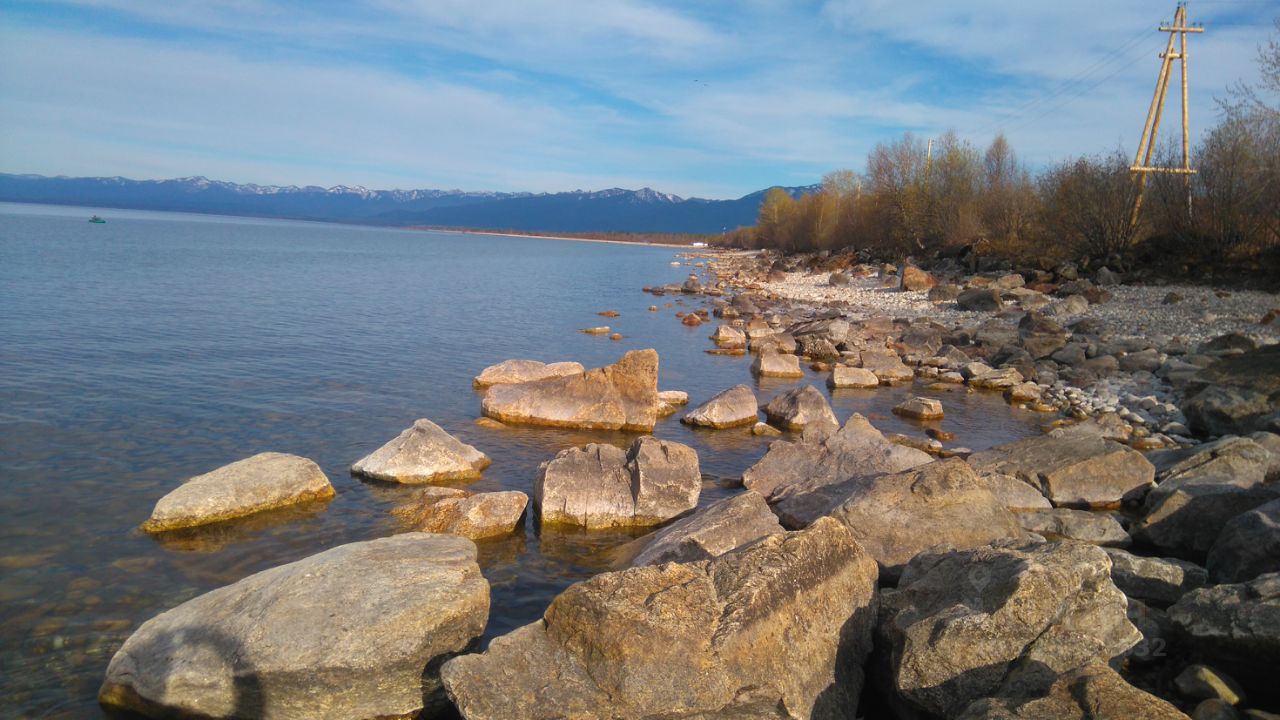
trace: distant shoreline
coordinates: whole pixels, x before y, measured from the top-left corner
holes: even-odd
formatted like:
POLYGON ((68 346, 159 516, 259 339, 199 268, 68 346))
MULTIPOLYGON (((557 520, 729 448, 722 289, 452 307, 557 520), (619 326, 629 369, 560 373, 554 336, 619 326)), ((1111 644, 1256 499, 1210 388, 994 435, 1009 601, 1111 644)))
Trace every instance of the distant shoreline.
POLYGON ((684 244, 664 242, 653 242, 638 240, 627 240, 551 235, 531 233, 509 232, 452 228, 441 228, 425 226, 407 226, 399 229, 458 234, 557 240, 624 245, 643 245, 661 247, 677 248, 702 251, 713 249, 709 246, 703 247, 696 247, 691 244, 684 244))

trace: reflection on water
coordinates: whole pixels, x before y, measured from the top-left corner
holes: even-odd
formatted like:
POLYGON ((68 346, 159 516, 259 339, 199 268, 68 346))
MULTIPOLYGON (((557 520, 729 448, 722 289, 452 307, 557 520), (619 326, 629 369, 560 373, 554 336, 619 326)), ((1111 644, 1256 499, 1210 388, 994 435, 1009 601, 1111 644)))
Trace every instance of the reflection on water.
MULTIPOLYGON (((352 478, 350 465, 425 416, 494 459, 480 480, 458 485, 474 491, 531 490, 539 465, 567 447, 598 441, 628 447, 636 434, 475 425, 480 403, 470 379, 484 367, 513 356, 606 365, 631 348, 654 347, 661 353, 661 388, 687 390, 694 406, 733 384, 752 383, 749 357, 706 356, 712 326, 686 328, 674 317, 673 304, 695 307, 693 298, 661 302, 639 292, 640 286, 684 280, 688 267, 670 267, 671 249, 456 235, 115 211, 108 226, 86 226, 84 209, 0 205, 0 560, 0 706, 16 717, 78 718, 99 716, 95 697, 109 658, 135 627, 164 609, 255 572, 341 544, 404 531, 389 510, 411 500, 418 489, 352 478), (330 501, 152 538, 136 530, 159 498, 186 478, 268 449, 301 455, 319 462, 338 492, 330 501), (620 311, 607 322, 627 339, 617 342, 576 332, 598 323, 597 310, 620 311)), ((610 567, 635 533, 539 532, 530 512, 520 533, 479 543, 479 560, 493 593, 486 640, 535 620, 563 587, 610 567)), ((719 431, 691 430, 676 415, 661 420, 654 435, 695 446, 705 476, 702 505, 739 491, 737 482, 773 439, 753 436, 748 428, 719 431)), ((1037 432, 1035 414, 1009 410, 996 394, 944 394, 947 417, 937 425, 956 434, 956 443, 977 449, 1037 432)), ((891 408, 917 386, 836 392, 831 401, 841 421, 855 411, 871 417, 884 431, 923 436, 925 425, 892 415, 891 408)), ((756 385, 762 402, 805 381, 827 392, 823 376, 811 373, 801 381, 766 380, 756 385)))

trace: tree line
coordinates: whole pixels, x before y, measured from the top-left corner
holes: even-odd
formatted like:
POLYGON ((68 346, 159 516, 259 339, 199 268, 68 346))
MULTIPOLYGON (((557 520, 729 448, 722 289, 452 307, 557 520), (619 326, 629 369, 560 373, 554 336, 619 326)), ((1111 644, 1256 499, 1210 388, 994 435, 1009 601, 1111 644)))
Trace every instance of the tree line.
MULTIPOLYGON (((1235 87, 1228 99, 1219 101, 1221 119, 1193 150, 1194 176, 1150 175, 1145 200, 1137 224, 1130 221, 1138 186, 1130 170, 1131 158, 1121 151, 1072 159, 1032 174, 1002 134, 982 150, 950 131, 934 142, 931 154, 925 141, 909 133, 894 141, 878 144, 868 155, 864 174, 842 169, 825 176, 819 191, 796 198, 777 187, 765 196, 755 226, 728 232, 717 241, 728 246, 797 252, 857 249, 881 258, 925 257, 975 247, 982 253, 1024 262, 1086 258, 1139 258, 1144 254, 1179 258, 1184 263, 1225 263, 1280 255, 1280 103, 1280 42, 1274 39, 1259 50, 1260 83, 1235 87)), ((1181 165, 1181 148, 1169 142, 1158 149, 1159 165, 1181 165)))

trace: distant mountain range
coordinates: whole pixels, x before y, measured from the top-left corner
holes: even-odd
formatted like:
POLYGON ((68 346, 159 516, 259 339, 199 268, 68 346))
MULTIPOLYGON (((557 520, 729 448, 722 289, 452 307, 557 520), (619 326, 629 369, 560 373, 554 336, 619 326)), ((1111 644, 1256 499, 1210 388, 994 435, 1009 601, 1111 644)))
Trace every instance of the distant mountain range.
MULTIPOLYGON (((450 190, 371 190, 361 187, 265 186, 214 181, 201 177, 138 181, 119 177, 99 178, 51 177, 0 173, 0 201, 173 211, 385 225, 552 232, 720 233, 724 230, 754 224, 766 189, 732 200, 684 198, 646 188, 636 190, 615 189, 556 193, 505 193, 450 190)), ((817 186, 783 188, 796 197, 816 190, 817 186)))

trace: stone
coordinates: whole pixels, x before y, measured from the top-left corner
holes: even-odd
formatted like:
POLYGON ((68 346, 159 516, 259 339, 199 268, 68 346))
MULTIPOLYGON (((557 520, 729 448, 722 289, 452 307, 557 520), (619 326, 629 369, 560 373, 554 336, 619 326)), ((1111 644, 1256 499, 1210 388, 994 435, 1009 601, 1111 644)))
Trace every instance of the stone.
POLYGON ((998 474, 980 475, 980 480, 996 498, 1012 511, 1024 511, 1048 509, 1052 507, 1048 499, 1043 496, 1038 489, 1010 475, 998 474))
POLYGON ((699 279, 696 274, 690 274, 681 287, 682 293, 692 294, 702 292, 702 287, 699 279))
POLYGON ((877 376, 881 384, 890 384, 909 381, 914 378, 914 372, 902 362, 897 353, 891 350, 870 348, 862 351, 861 356, 861 362, 862 368, 870 371, 877 376))
POLYGON ((832 286, 846 286, 850 284, 851 280, 850 276, 848 274, 841 272, 836 272, 831 274, 828 280, 828 284, 832 286))
POLYGON ((970 464, 981 474, 1009 474, 1036 487, 1056 506, 1084 508, 1105 508, 1118 506, 1122 501, 1138 499, 1153 486, 1155 469, 1140 452, 1115 442, 1096 437, 1056 437, 1046 436, 1018 441, 976 453, 969 458, 970 464))
POLYGON ((510 359, 486 368, 472 380, 475 388, 485 388, 501 384, 518 384, 551 378, 568 376, 585 372, 585 368, 579 362, 564 362, 546 363, 525 359, 510 359))
POLYGON ((1220 699, 1215 698, 1202 701, 1192 710, 1192 720, 1239 720, 1240 716, 1234 707, 1220 699))
POLYGON ((993 280, 989 287, 998 290, 1010 290, 1023 287, 1025 284, 1025 279, 1019 274, 1015 273, 1009 273, 1001 276, 993 280))
POLYGON ((828 380, 828 385, 834 389, 864 389, 877 387, 880 383, 879 378, 872 372, 864 368, 852 367, 844 365, 835 365, 828 380))
POLYGON ((688 392, 677 390, 658 391, 658 397, 659 401, 678 406, 686 405, 689 401, 688 392))
POLYGON ((111 660, 98 699, 104 706, 164 717, 388 718, 432 715, 445 709, 438 668, 445 659, 469 649, 482 635, 489 612, 489 587, 476 562, 476 547, 469 539, 448 535, 409 533, 337 547, 298 561, 253 574, 233 584, 205 593, 147 621, 133 633, 111 660))
MULTIPOLYGON (((829 515, 849 527, 854 538, 879 564, 881 577, 890 581, 896 580, 904 566, 919 553, 932 548, 965 549, 982 546, 1001 539, 1022 537, 1016 517, 992 495, 964 461, 957 458, 928 463, 904 472, 863 479, 852 484, 848 496, 829 515)), ((783 524, 795 527, 798 519, 815 521, 782 513, 783 524)))
POLYGON ((1022 382, 1024 383, 1012 386, 1004 391, 1004 398, 1010 403, 1031 403, 1038 402, 1041 398, 1041 391, 1039 386, 1034 382, 1022 382))
POLYGON ((475 540, 511 534, 522 523, 529 497, 523 492, 511 491, 474 493, 452 488, 429 487, 421 491, 412 503, 393 509, 392 513, 419 532, 455 534, 475 540))
POLYGON ((932 275, 925 271, 911 265, 907 265, 902 268, 900 287, 902 291, 917 291, 928 290, 936 285, 936 281, 932 275))
POLYGON ((1142 635, 1127 618, 1127 600, 1110 580, 1110 563, 1102 549, 1081 543, 1056 542, 1027 545, 998 545, 919 556, 905 568, 896 591, 883 591, 876 646, 885 650, 886 679, 900 700, 914 711, 930 716, 955 717, 976 700, 996 696, 1024 696, 1049 689, 1060 675, 1096 662, 1107 663, 1140 642, 1142 635))
POLYGON ((629 351, 615 364, 579 374, 514 385, 493 386, 483 399, 482 410, 485 415, 503 422, 590 429, 650 432, 657 420, 658 398, 657 383, 659 358, 655 349, 629 351))
POLYGON ((758 419, 758 405, 756 396, 748 385, 738 385, 719 393, 703 404, 689 412, 681 419, 683 423, 699 427, 720 428, 728 428, 757 423, 758 419))
POLYGON ((696 327, 703 323, 703 318, 697 314, 691 313, 683 316, 681 319, 682 324, 686 326, 696 327))
POLYGON ((1052 509, 1017 513, 1017 519, 1023 529, 1040 535, 1049 540, 1072 540, 1102 546, 1127 547, 1131 542, 1129 535, 1115 519, 1105 514, 1066 508, 1052 509))
POLYGON ((936 420, 943 419, 944 413, 941 401, 936 399, 917 396, 912 396, 893 408, 893 413, 902 416, 922 420, 936 420))
POLYGON ((1249 687, 1250 678, 1241 674, 1242 667, 1247 675, 1255 675, 1270 686, 1280 670, 1280 573, 1268 573, 1244 583, 1216 585, 1191 591, 1168 609, 1169 618, 1194 648, 1210 659, 1234 664, 1231 671, 1249 687))
POLYGON ((1175 602, 1185 594, 1204 585, 1206 581, 1205 569, 1191 562, 1174 558, 1141 557, 1118 548, 1105 548, 1112 562, 1112 580, 1128 597, 1146 601, 1168 604, 1175 602))
POLYGON ((953 284, 938 284, 929 289, 927 297, 929 301, 936 304, 941 303, 955 301, 964 290, 958 286, 953 284))
POLYGON ((800 367, 799 358, 794 355, 770 352, 764 352, 757 355, 751 367, 752 374, 759 377, 802 378, 804 374, 800 367))
POLYGON ((1195 476, 1175 484, 1176 488, 1149 499, 1145 507, 1146 512, 1132 528, 1135 540, 1168 553, 1200 559, 1205 557, 1229 521, 1238 515, 1280 498, 1280 488, 1259 484, 1243 487, 1224 476, 1195 476))
POLYGON ((712 559, 767 536, 785 532, 763 498, 751 490, 716 502, 683 519, 677 521, 638 541, 641 548, 630 564, 634 566, 661 564, 671 562, 685 563, 712 559))
POLYGON ((693 448, 678 443, 645 436, 638 438, 626 451, 611 445, 595 444, 563 450, 553 459, 541 464, 534 488, 534 500, 542 525, 576 526, 591 529, 658 525, 696 508, 702 485, 697 455, 693 448))
POLYGON ((769 423, 784 430, 798 431, 813 425, 827 425, 833 431, 839 427, 836 417, 825 397, 821 392, 811 385, 804 385, 776 396, 763 409, 769 423))
POLYGON ((267 451, 189 479, 157 501, 150 516, 140 527, 144 532, 153 533, 220 522, 301 503, 332 498, 335 492, 327 477, 315 462, 298 456, 267 451))
POLYGON ((1273 344, 1230 357, 1224 357, 1198 373, 1192 382, 1198 390, 1189 396, 1182 407, 1193 430, 1212 435, 1241 434, 1268 429, 1266 425, 1280 416, 1280 344, 1273 344))
POLYGON ((891 443, 862 415, 854 413, 836 433, 806 432, 798 442, 774 441, 762 458, 744 472, 743 481, 746 487, 759 493, 772 503, 780 500, 783 494, 794 492, 812 492, 829 485, 841 483, 860 477, 902 471, 931 461, 932 457, 925 453, 891 443))
POLYGON ((813 360, 835 360, 841 356, 835 345, 829 340, 825 338, 811 335, 797 336, 797 350, 798 354, 813 360))
POLYGON ((752 427, 751 434, 758 436, 777 437, 783 435, 782 431, 764 422, 756 422, 752 427))
POLYGON ((745 347, 746 343, 746 335, 741 330, 727 325, 720 325, 715 332, 710 337, 711 340, 721 347, 745 347))
POLYGON ((1234 583, 1245 582, 1263 574, 1280 572, 1280 498, 1261 505, 1234 517, 1227 522, 1208 552, 1206 564, 1209 575, 1216 583, 1234 583))
POLYGON ((998 291, 991 288, 974 288, 962 291, 956 299, 957 305, 961 310, 976 311, 1000 311, 1003 307, 1003 302, 998 291))
POLYGON ((1006 368, 994 369, 975 376, 969 379, 969 384, 973 387, 981 389, 998 390, 1005 390, 1020 385, 1024 382, 1024 376, 1015 368, 1008 367, 1006 368))
POLYGON ((493 640, 485 653, 455 658, 444 665, 441 674, 451 699, 467 720, 551 720, 559 718, 827 718, 852 715, 864 683, 862 663, 869 652, 876 605, 876 566, 839 523, 827 519, 806 531, 768 536, 739 550, 708 561, 643 566, 599 575, 570 587, 553 600, 541 620, 493 640))
POLYGON ((1059 676, 1045 693, 1036 697, 988 698, 977 700, 960 715, 958 720, 1188 720, 1187 716, 1170 703, 1127 683, 1121 675, 1104 663, 1093 662, 1059 676))
POLYGON ((1094 281, 1098 286, 1113 286, 1120 284, 1120 276, 1116 273, 1112 271, 1103 265, 1095 274, 1094 281))
POLYGON ((597 327, 584 328, 579 331, 584 334, 595 335, 608 335, 611 330, 609 326, 595 326, 597 327))
POLYGON ((1245 704, 1245 693, 1238 683, 1228 675, 1203 664, 1193 664, 1184 669, 1174 680, 1175 686, 1183 696, 1198 700, 1219 699, 1232 706, 1245 704))
POLYGON ((356 462, 350 469, 353 474, 378 480, 407 484, 423 484, 435 482, 477 479, 491 461, 485 454, 455 438, 428 419, 417 419, 412 426, 374 452, 356 462))

